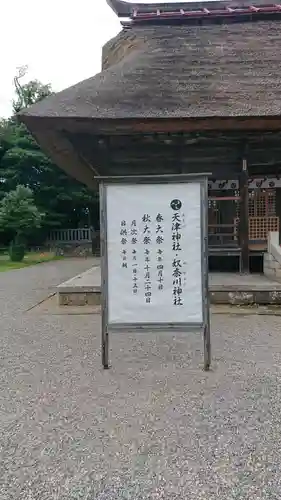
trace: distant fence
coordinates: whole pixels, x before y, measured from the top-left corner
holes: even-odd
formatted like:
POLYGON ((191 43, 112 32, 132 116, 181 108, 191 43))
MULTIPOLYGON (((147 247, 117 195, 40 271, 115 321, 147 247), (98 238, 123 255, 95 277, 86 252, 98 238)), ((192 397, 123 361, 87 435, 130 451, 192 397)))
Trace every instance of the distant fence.
POLYGON ((53 230, 49 233, 48 238, 48 244, 73 244, 80 243, 80 244, 93 242, 92 241, 95 234, 90 228, 80 228, 76 229, 67 229, 53 230))

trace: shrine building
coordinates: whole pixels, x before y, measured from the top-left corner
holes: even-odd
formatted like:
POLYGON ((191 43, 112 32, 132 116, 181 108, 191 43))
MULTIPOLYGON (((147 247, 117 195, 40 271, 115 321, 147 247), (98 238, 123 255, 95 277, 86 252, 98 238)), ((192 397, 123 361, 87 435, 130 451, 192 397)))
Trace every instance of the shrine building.
MULTIPOLYGON (((104 176, 199 173, 209 173, 209 254, 213 256, 238 257, 242 273, 248 271, 251 256, 262 256, 267 249, 268 233, 280 229, 281 204, 281 5, 262 0, 241 0, 145 4, 114 0, 107 1, 120 19, 120 33, 106 44, 103 50, 103 68, 101 73, 47 98, 20 112, 19 118, 27 127, 43 149, 59 167, 95 191, 98 187, 97 177, 104 176)), ((90 57, 90 48, 85 48, 85 57, 90 57)))

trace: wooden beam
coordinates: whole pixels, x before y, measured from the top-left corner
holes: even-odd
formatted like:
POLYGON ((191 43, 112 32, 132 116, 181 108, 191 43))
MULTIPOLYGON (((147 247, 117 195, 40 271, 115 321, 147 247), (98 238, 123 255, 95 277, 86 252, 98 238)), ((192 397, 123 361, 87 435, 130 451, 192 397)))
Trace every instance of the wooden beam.
POLYGON ((211 117, 189 118, 143 118, 103 119, 81 118, 78 117, 72 118, 53 117, 31 117, 37 129, 49 129, 66 130, 73 133, 89 133, 93 135, 99 134, 114 135, 129 133, 130 135, 142 133, 181 133, 185 132, 220 131, 254 131, 258 130, 269 131, 281 131, 281 116, 255 117, 248 116, 244 117, 211 117))
MULTIPOLYGON (((205 131, 228 130, 232 131, 237 130, 245 131, 262 130, 281 130, 281 118, 263 117, 237 117, 233 118, 223 117, 212 117, 210 118, 194 118, 162 119, 132 120, 131 125, 131 131, 136 133, 145 132, 160 132, 164 133, 169 131, 170 133, 181 132, 192 132, 196 131, 200 132, 205 131)), ((116 125, 115 133, 121 132, 121 128, 124 131, 128 126, 125 122, 117 124, 116 125)))
POLYGON ((248 175, 247 160, 243 158, 242 163, 242 170, 239 177, 240 204, 240 213, 239 236, 241 250, 241 254, 240 271, 243 273, 249 273, 249 226, 248 203, 248 181, 249 177, 248 175))
MULTIPOLYGON (((196 143, 201 146, 207 143, 216 144, 225 147, 226 143, 230 146, 241 144, 241 134, 239 130, 216 131, 208 130, 198 131, 169 133, 169 132, 135 133, 133 134, 129 131, 123 134, 113 135, 101 134, 95 135, 91 129, 87 133, 78 131, 75 133, 70 132, 66 133, 72 137, 77 142, 94 146, 105 144, 110 147, 122 146, 130 144, 146 143, 150 144, 155 142, 159 144, 167 142, 177 144, 183 143, 189 146, 196 143)), ((280 147, 281 131, 247 131, 242 137, 247 139, 248 148, 257 148, 262 150, 270 144, 270 147, 280 147)))

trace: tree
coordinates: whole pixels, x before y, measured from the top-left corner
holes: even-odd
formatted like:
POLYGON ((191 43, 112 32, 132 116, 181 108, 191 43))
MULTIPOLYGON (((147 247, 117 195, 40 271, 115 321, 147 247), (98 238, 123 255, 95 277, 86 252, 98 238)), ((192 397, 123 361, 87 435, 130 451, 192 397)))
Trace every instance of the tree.
POLYGON ((27 83, 22 85, 20 81, 27 74, 28 68, 27 66, 23 66, 18 68, 18 74, 14 77, 14 81, 15 89, 17 95, 17 99, 13 101, 13 108, 15 113, 19 112, 20 110, 29 106, 45 98, 52 94, 51 85, 49 84, 43 84, 37 80, 32 80, 27 83))
MULTIPOLYGON (((46 214, 40 230, 33 233, 31 244, 39 244, 44 240, 50 229, 55 229, 94 225, 98 225, 98 194, 92 192, 77 181, 71 178, 56 166, 49 158, 45 156, 33 138, 24 125, 18 123, 15 115, 8 120, 0 120, 0 199, 11 190, 15 190, 18 185, 28 186, 33 192, 35 203, 39 210, 46 214)), ((52 92, 50 85, 44 85, 35 80, 22 85, 21 81, 26 73, 26 68, 20 68, 14 80, 17 98, 14 102, 14 109, 17 111, 36 102, 52 92)), ((2 233, 1 240, 4 245, 8 236, 2 233)))
POLYGON ((24 243, 27 237, 31 234, 34 229, 38 229, 41 225, 43 217, 43 213, 40 213, 34 202, 33 194, 30 188, 19 185, 15 190, 11 191, 4 196, 0 203, 0 230, 8 230, 12 235, 12 247, 21 247, 20 254, 24 258, 24 243))
POLYGON ((0 176, 5 179, 5 187, 6 191, 15 189, 18 184, 29 186, 33 192, 37 206, 46 213, 46 217, 44 221, 44 226, 47 231, 53 228, 66 227, 77 227, 81 224, 85 225, 89 225, 89 212, 93 213, 97 206, 97 199, 91 191, 81 184, 67 175, 55 165, 52 162, 49 158, 44 155, 32 137, 24 126, 16 123, 10 123, 8 126, 9 130, 6 134, 6 140, 7 144, 5 153, 0 164, 0 176))

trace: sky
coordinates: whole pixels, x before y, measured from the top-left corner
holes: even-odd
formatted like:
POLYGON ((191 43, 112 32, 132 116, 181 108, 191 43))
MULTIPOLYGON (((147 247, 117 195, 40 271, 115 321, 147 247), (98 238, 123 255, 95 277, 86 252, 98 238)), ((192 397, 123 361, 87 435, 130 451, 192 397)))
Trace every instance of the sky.
MULTIPOLYGON (((14 96, 13 78, 20 66, 28 66, 27 75, 21 81, 25 83, 32 79, 36 79, 45 84, 50 83, 54 91, 60 91, 89 77, 93 76, 101 70, 101 56, 102 46, 122 29, 117 17, 104 0, 45 0, 1 0, 1 21, 0 38, 1 58, 0 99, 0 118, 10 116, 12 111, 12 100, 14 96)), ((142 0, 142 3, 151 3, 151 0, 142 0)), ((171 3, 184 0, 170 0, 171 3)), ((160 3, 161 0, 156 0, 152 3, 160 3)))
POLYGON ((20 66, 28 65, 28 73, 22 81, 24 83, 32 79, 37 79, 45 84, 50 83, 54 91, 58 91, 70 86, 97 73, 101 70, 101 51, 104 44, 121 30, 121 26, 117 17, 104 0, 45 0, 1 0, 1 21, 0 38, 1 58, 0 97, 0 117, 8 117, 12 111, 12 106, 11 102, 14 97, 13 84, 13 78, 20 66))

